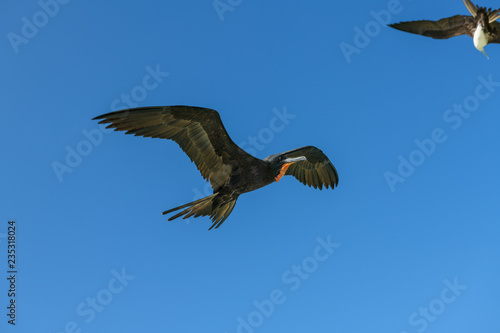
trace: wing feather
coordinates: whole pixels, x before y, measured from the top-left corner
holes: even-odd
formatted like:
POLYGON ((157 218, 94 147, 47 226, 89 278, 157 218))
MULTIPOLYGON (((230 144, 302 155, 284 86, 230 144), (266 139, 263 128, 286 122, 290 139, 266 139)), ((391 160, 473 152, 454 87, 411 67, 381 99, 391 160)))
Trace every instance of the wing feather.
POLYGON ((150 107, 129 109, 113 112, 99 116, 93 119, 102 120, 98 123, 110 124, 106 128, 113 128, 117 131, 125 131, 125 134, 132 134, 136 136, 169 139, 175 141, 194 163, 204 178, 209 180, 213 189, 217 189, 227 181, 235 164, 242 163, 255 158, 244 151, 233 142, 225 129, 217 111, 207 108, 184 106, 166 106, 164 107, 150 107))
POLYGON ((305 185, 312 186, 312 187, 322 189, 323 186, 327 188, 333 188, 338 185, 339 178, 336 169, 326 155, 318 148, 311 146, 307 146, 283 153, 282 153, 286 158, 290 158, 304 156, 307 160, 293 163, 286 171, 285 175, 291 175, 305 185))
POLYGON ((479 8, 475 5, 469 0, 463 0, 464 3, 466 7, 473 17, 476 17, 477 14, 477 10, 479 8))
POLYGON ((426 20, 401 22, 393 24, 389 24, 390 27, 406 32, 417 34, 437 39, 446 39, 461 35, 468 35, 472 37, 471 29, 469 28, 469 24, 473 24, 474 20, 471 16, 459 15, 441 19, 437 21, 426 20))
POLYGON ((496 21, 490 24, 492 31, 488 43, 500 43, 500 23, 496 21))

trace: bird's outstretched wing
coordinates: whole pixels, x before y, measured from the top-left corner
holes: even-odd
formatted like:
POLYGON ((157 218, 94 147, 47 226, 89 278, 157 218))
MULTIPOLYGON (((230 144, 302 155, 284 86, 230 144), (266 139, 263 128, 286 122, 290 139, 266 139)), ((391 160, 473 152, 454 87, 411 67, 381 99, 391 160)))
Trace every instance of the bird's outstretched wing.
POLYGON ((492 32, 489 38, 488 44, 489 43, 500 43, 500 23, 496 21, 489 24, 492 28, 492 32))
POLYGON ((291 158, 303 156, 306 157, 307 161, 299 161, 290 165, 285 174, 294 176, 298 180, 305 185, 312 186, 316 188, 322 189, 323 186, 333 188, 338 185, 339 178, 336 169, 326 155, 318 148, 311 146, 304 147, 285 152, 281 154, 287 158, 291 158))
POLYGON ((233 142, 225 129, 217 111, 206 108, 186 106, 165 106, 163 107, 149 107, 129 109, 109 113, 93 118, 103 123, 110 123, 107 127, 138 136, 168 139, 175 141, 194 163, 204 178, 209 180, 214 191, 229 179, 231 171, 235 164, 242 163, 255 158, 244 151, 233 142))
POLYGON ((446 39, 461 35, 468 35, 473 37, 470 26, 474 24, 474 20, 471 16, 459 15, 441 19, 437 21, 424 20, 401 22, 393 24, 389 24, 390 27, 406 32, 417 34, 438 39, 446 39))

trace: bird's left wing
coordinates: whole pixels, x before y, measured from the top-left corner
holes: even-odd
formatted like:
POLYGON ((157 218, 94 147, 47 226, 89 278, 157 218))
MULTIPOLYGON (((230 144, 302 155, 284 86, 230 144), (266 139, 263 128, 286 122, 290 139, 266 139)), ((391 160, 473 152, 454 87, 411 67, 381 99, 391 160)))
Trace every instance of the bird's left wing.
POLYGON ((393 24, 389 24, 390 27, 406 32, 417 34, 437 39, 446 39, 461 35, 468 35, 472 37, 471 30, 467 26, 473 23, 473 19, 471 16, 457 15, 455 16, 434 21, 426 20, 401 22, 393 24))
POLYGON ((217 111, 205 108, 178 105, 176 106, 154 107, 139 108, 117 111, 99 116, 93 119, 101 120, 100 123, 108 123, 107 128, 111 128, 138 136, 168 139, 175 141, 195 164, 204 178, 210 180, 211 185, 214 190, 227 182, 233 169, 236 164, 256 159, 235 144, 231 139, 225 129, 217 111))
POLYGON ((316 188, 322 189, 323 186, 333 188, 338 185, 339 178, 336 169, 326 155, 318 148, 311 146, 304 147, 285 152, 282 154, 287 158, 291 158, 304 156, 307 160, 305 161, 299 161, 290 165, 285 174, 294 176, 298 180, 305 185, 312 186, 316 188))

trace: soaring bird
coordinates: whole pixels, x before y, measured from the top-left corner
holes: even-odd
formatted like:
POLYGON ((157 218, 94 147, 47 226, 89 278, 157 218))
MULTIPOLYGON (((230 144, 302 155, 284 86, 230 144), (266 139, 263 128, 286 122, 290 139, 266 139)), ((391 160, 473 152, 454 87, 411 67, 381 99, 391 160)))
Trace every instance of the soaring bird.
POLYGON ((182 216, 189 217, 209 216, 213 224, 209 229, 217 228, 228 218, 241 194, 255 190, 279 180, 285 175, 291 175, 304 184, 321 190, 323 186, 333 188, 338 185, 338 175, 336 169, 325 154, 316 147, 308 146, 269 156, 262 160, 250 155, 233 142, 224 127, 218 112, 207 108, 187 106, 166 106, 162 107, 149 107, 129 109, 108 113, 94 118, 114 129, 139 136, 174 140, 194 163, 204 178, 210 181, 213 194, 198 200, 164 211, 163 215, 179 210, 184 209, 168 219, 170 221, 182 216))
POLYGON ((496 21, 500 16, 500 9, 494 10, 474 5, 470 0, 462 0, 472 16, 463 15, 459 15, 434 21, 425 20, 402 22, 394 24, 389 24, 390 27, 407 32, 421 35, 438 39, 446 39, 461 35, 467 35, 473 38, 474 46, 480 51, 489 59, 484 49, 487 44, 494 43, 500 43, 500 24, 496 21))

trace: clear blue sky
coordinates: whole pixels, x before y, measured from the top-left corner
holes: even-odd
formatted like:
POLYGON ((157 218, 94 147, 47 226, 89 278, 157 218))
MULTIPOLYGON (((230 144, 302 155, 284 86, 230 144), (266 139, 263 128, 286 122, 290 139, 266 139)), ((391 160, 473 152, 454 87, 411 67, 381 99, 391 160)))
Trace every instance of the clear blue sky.
MULTIPOLYGON (((460 0, 432 1, 272 1, 219 1, 219 14, 211 1, 44 1, 28 3, 4 2, 1 13, 0 66, 2 91, 0 224, 1 292, 0 332, 260 332, 380 332, 386 333, 457 332, 498 332, 500 307, 500 250, 499 159, 500 46, 487 45, 488 60, 475 48, 469 36, 439 41, 390 29, 381 23, 420 19, 436 19, 468 12, 460 0), (217 230, 207 231, 211 223, 205 218, 168 222, 162 211, 190 201, 206 191, 206 184, 195 167, 173 141, 138 138, 104 130, 91 118, 126 106, 178 105, 204 106, 218 110, 232 139, 260 157, 312 144, 328 155, 338 171, 341 180, 336 190, 314 190, 287 176, 278 183, 240 197, 231 217, 217 230), (16 328, 7 323, 7 220, 17 220, 16 328)), ((498 8, 499 2, 484 0, 481 5, 498 8)))

